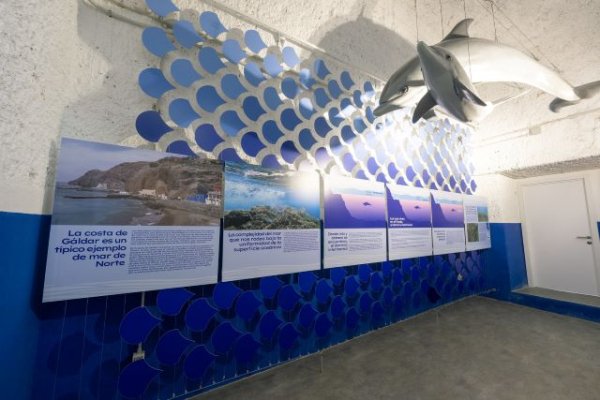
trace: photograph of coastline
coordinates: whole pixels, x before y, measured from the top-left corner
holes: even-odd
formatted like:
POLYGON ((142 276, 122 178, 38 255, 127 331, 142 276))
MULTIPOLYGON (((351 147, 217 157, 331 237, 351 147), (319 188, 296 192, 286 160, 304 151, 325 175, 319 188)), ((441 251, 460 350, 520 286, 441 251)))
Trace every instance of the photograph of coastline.
POLYGON ((479 206, 477 207, 478 217, 478 221, 481 222, 489 222, 488 207, 486 206, 479 206))
POLYGON ((59 225, 108 225, 177 226, 219 226, 222 213, 222 187, 223 175, 221 162, 108 144, 63 138, 56 173, 56 186, 52 224, 59 225))
POLYGON ((385 192, 384 183, 344 177, 331 177, 326 180, 324 198, 324 227, 328 229, 365 228, 386 228, 385 192))
POLYGON ((386 185, 387 196, 388 224, 389 228, 431 228, 431 204, 429 191, 399 186, 392 186, 386 185))
POLYGON ((224 230, 270 230, 293 229, 318 229, 320 225, 320 192, 319 175, 315 173, 274 170, 248 164, 226 163, 224 177, 225 182, 224 203, 224 230))
POLYGON ((464 228, 464 217, 463 202, 461 196, 454 193, 432 192, 432 223, 433 227, 442 228, 464 228))

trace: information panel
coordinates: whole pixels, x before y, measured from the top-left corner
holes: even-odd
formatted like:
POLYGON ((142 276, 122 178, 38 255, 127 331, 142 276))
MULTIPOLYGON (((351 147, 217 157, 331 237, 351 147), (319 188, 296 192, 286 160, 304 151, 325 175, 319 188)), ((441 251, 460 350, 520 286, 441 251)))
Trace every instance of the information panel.
POLYGON ((302 172, 289 172, 264 168, 247 164, 225 163, 225 187, 222 280, 227 281, 320 269, 320 182, 318 173, 302 172))
POLYGON ((327 177, 324 182, 324 267, 328 268, 372 262, 386 261, 386 226, 385 189, 383 183, 344 177, 327 177))
POLYGON ((463 197, 465 226, 466 230, 466 249, 470 251, 489 248, 491 247, 491 237, 489 221, 488 203, 486 198, 478 196, 470 196, 468 195, 463 197))
POLYGON ((56 184, 43 297, 43 302, 215 283, 218 277, 218 266, 220 219, 222 215, 222 166, 221 162, 106 144, 69 139, 62 139, 56 175, 56 184))
POLYGON ((432 223, 433 249, 435 255, 463 252, 465 251, 465 236, 463 206, 463 197, 461 194, 439 191, 431 191, 432 223))
POLYGON ((390 260, 427 256, 431 256, 433 252, 432 247, 431 210, 430 191, 423 189, 398 185, 386 185, 387 199, 388 233, 388 256, 390 260))

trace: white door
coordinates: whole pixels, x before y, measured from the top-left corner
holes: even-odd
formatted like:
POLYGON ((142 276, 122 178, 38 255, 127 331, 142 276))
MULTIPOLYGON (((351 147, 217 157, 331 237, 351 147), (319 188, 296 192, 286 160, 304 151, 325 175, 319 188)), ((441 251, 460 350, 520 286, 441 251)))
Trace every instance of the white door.
POLYGON ((524 220, 530 282, 530 286, 580 294, 599 295, 597 282, 586 193, 583 179, 571 179, 553 182, 528 185, 522 187, 524 220))

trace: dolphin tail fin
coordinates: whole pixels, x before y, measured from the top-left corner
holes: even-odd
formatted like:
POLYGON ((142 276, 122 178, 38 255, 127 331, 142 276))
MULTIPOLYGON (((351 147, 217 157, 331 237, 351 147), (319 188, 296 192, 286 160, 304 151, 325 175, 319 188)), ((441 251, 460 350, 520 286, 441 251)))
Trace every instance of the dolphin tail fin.
POLYGON ((428 114, 431 109, 437 105, 437 104, 430 91, 428 91, 419 102, 416 107, 412 119, 412 123, 415 124, 421 118, 428 114))
POLYGON ((580 100, 570 101, 559 98, 555 98, 549 105, 550 110, 554 112, 559 112, 562 108, 578 104, 585 99, 589 99, 596 96, 600 94, 600 81, 597 81, 579 86, 575 88, 575 92, 580 98, 580 100))

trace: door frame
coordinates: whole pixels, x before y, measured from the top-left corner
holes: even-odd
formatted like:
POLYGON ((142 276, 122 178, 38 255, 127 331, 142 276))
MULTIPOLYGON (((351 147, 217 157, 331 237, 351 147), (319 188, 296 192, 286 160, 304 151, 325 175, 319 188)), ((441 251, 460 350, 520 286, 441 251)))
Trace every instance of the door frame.
POLYGON ((572 173, 549 175, 537 177, 521 179, 517 180, 517 188, 520 220, 521 224, 526 265, 532 267, 526 269, 529 284, 535 284, 535 280, 533 277, 533 262, 529 245, 528 240, 523 192, 525 187, 529 186, 578 180, 582 181, 584 188, 588 217, 589 231, 592 238, 592 249, 595 277, 598 294, 600 297, 600 241, 597 224, 600 219, 600 170, 595 170, 591 171, 581 171, 572 173))

